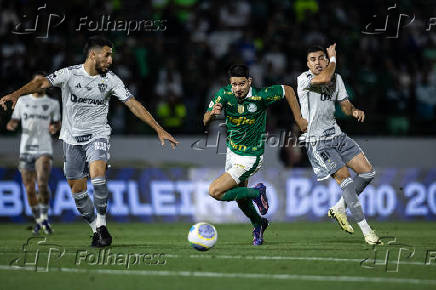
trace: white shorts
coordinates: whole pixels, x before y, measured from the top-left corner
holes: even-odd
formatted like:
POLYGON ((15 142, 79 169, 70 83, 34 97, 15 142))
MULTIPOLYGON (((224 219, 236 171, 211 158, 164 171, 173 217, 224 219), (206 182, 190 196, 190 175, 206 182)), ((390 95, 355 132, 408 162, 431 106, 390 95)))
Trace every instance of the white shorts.
POLYGON ((243 182, 253 175, 261 168, 263 161, 263 156, 242 156, 237 154, 233 152, 228 148, 227 149, 226 158, 225 171, 230 174, 237 184, 243 182))

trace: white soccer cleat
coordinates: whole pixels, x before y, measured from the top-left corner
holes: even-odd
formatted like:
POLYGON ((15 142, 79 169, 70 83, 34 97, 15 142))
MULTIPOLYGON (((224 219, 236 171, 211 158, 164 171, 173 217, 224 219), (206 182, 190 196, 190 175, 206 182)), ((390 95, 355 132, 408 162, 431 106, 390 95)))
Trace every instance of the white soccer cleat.
POLYGON ((364 235, 365 242, 370 245, 374 245, 378 244, 379 245, 383 245, 383 243, 380 239, 376 234, 374 230, 371 230, 368 234, 364 235))
POLYGON ((349 223, 347 219, 346 213, 336 209, 335 207, 331 207, 328 212, 328 216, 333 219, 335 219, 341 228, 341 229, 350 234, 352 234, 354 233, 354 229, 353 228, 349 223))

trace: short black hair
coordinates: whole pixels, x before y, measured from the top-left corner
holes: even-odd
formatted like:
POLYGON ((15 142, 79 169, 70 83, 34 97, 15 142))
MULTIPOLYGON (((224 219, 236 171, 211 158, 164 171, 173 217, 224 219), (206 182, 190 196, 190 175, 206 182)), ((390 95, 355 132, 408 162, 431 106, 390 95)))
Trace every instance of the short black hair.
POLYGON ((32 78, 33 78, 39 75, 40 76, 44 76, 44 77, 48 75, 49 74, 45 71, 37 71, 32 74, 32 78))
POLYGON ((327 58, 328 58, 328 55, 326 50, 323 46, 319 45, 312 45, 314 46, 310 46, 307 50, 307 52, 306 56, 311 53, 321 51, 324 53, 327 58))
POLYGON ((229 68, 228 73, 227 72, 229 78, 234 77, 244 77, 249 78, 249 69, 246 65, 240 64, 234 64, 229 68))
POLYGON ((84 53, 85 57, 88 57, 89 51, 94 48, 101 48, 105 46, 112 48, 113 46, 112 42, 105 38, 101 36, 93 36, 89 38, 85 44, 84 49, 84 53))

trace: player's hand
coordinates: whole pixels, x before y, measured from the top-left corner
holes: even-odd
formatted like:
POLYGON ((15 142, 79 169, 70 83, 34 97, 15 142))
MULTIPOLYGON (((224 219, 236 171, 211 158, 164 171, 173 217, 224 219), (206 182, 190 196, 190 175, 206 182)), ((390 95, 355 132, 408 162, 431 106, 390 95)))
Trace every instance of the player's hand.
POLYGON ((18 122, 12 121, 14 120, 12 120, 8 122, 6 126, 6 129, 10 131, 15 131, 18 126, 18 122))
POLYGON ((303 133, 307 131, 308 121, 305 119, 301 117, 302 118, 297 119, 296 122, 298 126, 303 133))
POLYGON ((12 109, 14 109, 16 103, 19 97, 20 96, 18 96, 14 94, 8 94, 0 99, 0 104, 6 112, 7 110, 6 102, 9 101, 13 102, 12 103, 12 109))
POLYGON ((158 132, 158 137, 161 142, 161 145, 164 146, 165 146, 165 140, 168 140, 170 143, 173 149, 175 149, 175 148, 179 142, 170 134, 164 130, 162 130, 158 132))
POLYGON ((60 127, 60 125, 58 124, 50 124, 49 127, 49 133, 53 135, 55 134, 59 131, 60 127))
POLYGON ((336 43, 335 43, 331 45, 327 48, 327 53, 329 58, 334 57, 336 57, 336 43))
POLYGON ((220 115, 222 110, 222 104, 220 103, 216 103, 213 107, 212 111, 210 112, 214 115, 220 115))
POLYGON ((352 113, 352 116, 358 120, 360 122, 364 122, 365 116, 365 115, 364 111, 356 109, 354 109, 352 113))

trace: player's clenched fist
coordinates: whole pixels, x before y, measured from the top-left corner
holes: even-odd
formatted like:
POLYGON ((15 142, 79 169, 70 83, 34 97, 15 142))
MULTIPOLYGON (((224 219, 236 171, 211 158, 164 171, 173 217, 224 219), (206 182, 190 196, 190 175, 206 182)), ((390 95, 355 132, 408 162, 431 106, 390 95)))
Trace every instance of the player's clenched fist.
POLYGON ((352 113, 352 116, 358 120, 360 122, 364 122, 365 116, 365 115, 364 111, 356 109, 354 109, 352 113))
POLYGON ((212 111, 211 112, 212 114, 217 115, 221 114, 222 108, 222 104, 218 103, 216 103, 213 107, 212 111))

